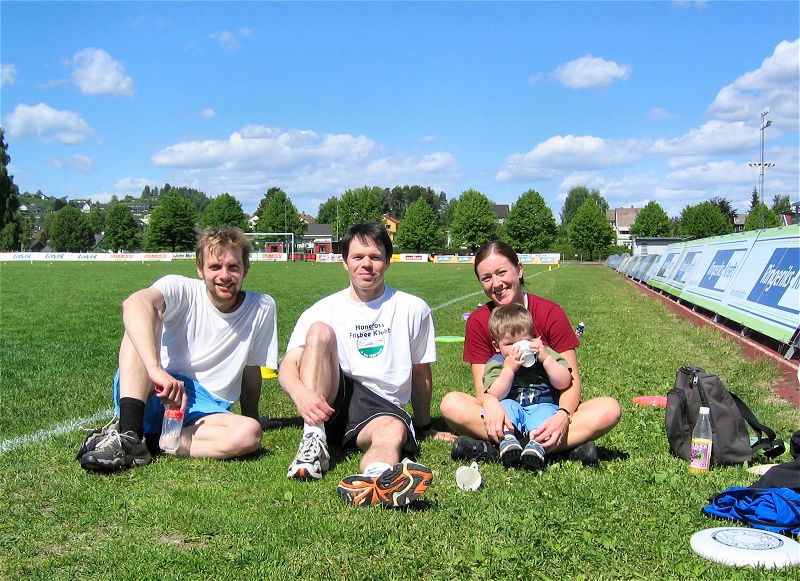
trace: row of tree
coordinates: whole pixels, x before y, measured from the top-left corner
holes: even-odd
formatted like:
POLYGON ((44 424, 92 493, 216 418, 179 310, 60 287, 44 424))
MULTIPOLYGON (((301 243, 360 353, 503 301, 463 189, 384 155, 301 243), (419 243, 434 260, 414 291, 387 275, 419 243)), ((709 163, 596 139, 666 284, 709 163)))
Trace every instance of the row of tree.
MULTIPOLYGON (((331 225, 333 238, 337 240, 352 223, 368 221, 379 221, 386 212, 400 219, 395 243, 399 251, 413 252, 457 252, 465 249, 471 251, 487 241, 502 238, 521 252, 558 252, 566 256, 582 254, 590 259, 598 255, 625 251, 625 247, 614 247, 615 232, 606 216, 609 205, 598 190, 580 186, 570 189, 561 212, 559 226, 541 194, 534 190, 525 191, 510 208, 503 222, 498 221, 489 197, 473 188, 448 201, 444 192, 437 193, 429 187, 414 185, 388 188, 366 186, 346 191, 342 196, 329 198, 319 208, 317 222, 331 225)), ((227 192, 210 199, 202 191, 166 184, 162 188, 145 186, 139 199, 128 196, 121 201, 115 198, 105 209, 95 206, 87 215, 65 200, 55 200, 52 213, 45 218, 41 236, 56 251, 85 251, 95 247, 95 235, 104 232, 101 247, 107 250, 189 251, 193 250, 198 230, 225 223, 250 231, 250 222, 239 201, 227 192), (136 202, 151 207, 147 229, 141 230, 131 209, 136 202)), ((684 208, 678 219, 671 219, 657 202, 650 202, 641 211, 630 233, 636 237, 656 237, 675 236, 699 238, 733 232, 735 212, 726 198, 716 197, 709 201, 684 208)), ((0 127, 2 170, 0 177, 0 249, 19 249, 31 238, 31 217, 19 211, 18 191, 7 171, 9 159, 0 127)), ((287 194, 278 187, 267 189, 256 211, 255 232, 304 234, 307 225, 287 194)), ((755 190, 745 229, 779 226, 778 212, 789 211, 789 196, 776 196, 771 209, 760 202, 755 190)))

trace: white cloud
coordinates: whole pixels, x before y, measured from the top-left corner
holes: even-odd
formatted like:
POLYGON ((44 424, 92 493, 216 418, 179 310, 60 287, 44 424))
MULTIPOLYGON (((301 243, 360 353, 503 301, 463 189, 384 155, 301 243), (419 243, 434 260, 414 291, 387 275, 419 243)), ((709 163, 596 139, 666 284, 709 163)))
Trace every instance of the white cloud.
POLYGON ((210 35, 214 40, 216 40, 220 47, 226 50, 231 51, 239 49, 241 45, 240 39, 250 37, 253 32, 253 28, 242 27, 236 31, 224 30, 215 32, 210 35))
POLYGON ((758 69, 743 74, 732 83, 720 90, 707 112, 711 117, 728 121, 745 121, 758 127, 760 110, 769 105, 775 130, 780 131, 782 127, 796 127, 800 119, 800 109, 797 104, 800 100, 800 39, 792 41, 782 41, 776 47, 772 55, 766 58, 758 69))
POLYGON ((553 76, 562 84, 572 89, 596 88, 605 89, 613 82, 617 80, 625 80, 629 78, 632 68, 628 65, 623 65, 589 54, 560 66, 553 72, 553 76))
POLYGON ((94 165, 92 161, 88 156, 80 154, 76 154, 65 158, 53 159, 46 161, 52 168, 63 169, 77 173, 85 173, 94 169, 94 165))
POLYGON ((3 87, 15 84, 17 72, 15 64, 2 64, 0 67, 0 87, 3 87))
POLYGON ((54 109, 43 103, 32 106, 21 104, 16 107, 13 112, 5 117, 5 123, 8 128, 10 136, 14 138, 24 138, 33 137, 45 142, 57 141, 67 144, 83 143, 94 133, 91 127, 76 113, 69 111, 62 111, 54 109))
POLYGON ((155 183, 154 180, 143 178, 126 177, 117 181, 114 186, 114 193, 118 195, 121 194, 131 194, 135 196, 140 195, 145 186, 155 183))
POLYGON ((204 118, 212 118, 216 116, 216 111, 212 108, 205 108, 200 112, 200 116, 204 118))
POLYGON ((751 150, 758 144, 758 129, 741 122, 731 123, 715 120, 708 122, 697 128, 692 129, 680 137, 671 139, 660 139, 655 142, 651 151, 657 154, 685 156, 700 155, 704 156, 740 152, 751 150))
POLYGON ((652 120, 659 121, 668 120, 674 117, 670 112, 662 108, 658 107, 654 107, 646 114, 646 118, 652 120))
POLYGON ((83 94, 92 95, 128 96, 134 95, 134 86, 132 78, 125 74, 125 69, 122 63, 113 59, 109 53, 102 49, 88 48, 75 53, 72 60, 73 70, 72 74, 73 80, 83 94))
POLYGON ((495 179, 500 182, 527 181, 531 179, 551 177, 566 170, 579 170, 596 169, 631 164, 643 156, 643 142, 636 140, 606 140, 598 137, 565 135, 552 137, 536 146, 530 152, 513 154, 506 159, 495 179))
MULTIPOLYGON (((462 176, 463 170, 451 153, 439 152, 418 156, 391 151, 366 137, 346 134, 319 134, 313 131, 292 129, 288 130, 249 124, 225 140, 190 141, 174 144, 155 153, 150 159, 156 166, 179 171, 182 183, 197 184, 209 192, 235 192, 245 203, 257 200, 263 192, 264 184, 275 184, 299 196, 314 194, 326 197, 363 184, 391 186, 397 183, 421 183, 439 189, 446 189, 462 176)), ((305 210, 314 211, 317 207, 306 206, 305 210)))

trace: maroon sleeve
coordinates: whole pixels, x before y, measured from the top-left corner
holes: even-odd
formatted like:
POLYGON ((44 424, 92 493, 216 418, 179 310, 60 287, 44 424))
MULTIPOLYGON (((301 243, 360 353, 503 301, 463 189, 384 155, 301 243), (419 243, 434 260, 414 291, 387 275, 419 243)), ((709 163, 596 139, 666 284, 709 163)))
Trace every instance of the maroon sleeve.
POLYGON ((483 364, 495 354, 492 344, 492 340, 488 330, 488 322, 490 314, 490 310, 486 305, 482 305, 471 314, 467 321, 463 357, 463 361, 473 364, 483 364))
POLYGON ((545 344, 560 353, 577 348, 581 344, 563 310, 557 303, 529 294, 529 310, 533 314, 535 333, 541 336, 545 344))

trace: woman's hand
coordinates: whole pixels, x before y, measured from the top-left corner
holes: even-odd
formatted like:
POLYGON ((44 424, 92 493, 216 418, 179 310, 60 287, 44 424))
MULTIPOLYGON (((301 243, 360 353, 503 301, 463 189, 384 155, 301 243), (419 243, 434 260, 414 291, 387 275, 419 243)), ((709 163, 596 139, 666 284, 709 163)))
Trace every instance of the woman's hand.
POLYGON ((482 402, 484 413, 484 422, 486 431, 489 438, 493 443, 498 443, 503 437, 505 430, 513 430, 514 428, 507 416, 504 409, 496 397, 486 393, 483 394, 482 402))
POLYGON ((569 422, 569 417, 564 413, 558 412, 547 419, 537 428, 531 431, 531 437, 543 445, 546 450, 552 450, 559 446, 566 437, 567 429, 569 422))

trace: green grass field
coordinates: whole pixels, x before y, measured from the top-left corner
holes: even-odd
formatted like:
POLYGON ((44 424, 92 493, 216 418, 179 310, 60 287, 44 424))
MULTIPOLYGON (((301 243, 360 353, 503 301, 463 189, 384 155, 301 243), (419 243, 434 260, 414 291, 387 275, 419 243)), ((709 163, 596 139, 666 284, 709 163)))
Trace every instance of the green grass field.
MULTIPOLYGON (((579 352, 585 397, 614 395, 624 407, 621 425, 598 441, 603 462, 595 469, 568 462, 554 463, 540 476, 483 464, 484 487, 471 495, 456 488, 449 444, 425 440, 420 460, 434 469, 434 481, 422 504, 407 511, 349 508, 334 493, 339 479, 358 470, 358 455, 337 456, 329 474, 321 482, 301 483, 284 478, 296 450, 300 427, 266 431, 261 454, 229 462, 164 458, 146 467, 109 476, 85 473, 73 458, 84 433, 66 428, 80 418, 100 417, 85 429, 105 423, 121 327, 120 303, 124 297, 170 271, 194 276, 192 263, 137 264, 69 263, 0 264, 0 579, 26 579, 573 579, 645 578, 650 579, 796 579, 796 573, 727 568, 693 556, 688 538, 698 530, 723 524, 699 513, 709 496, 732 485, 748 485, 756 479, 742 467, 718 469, 699 477, 688 474, 686 463, 668 454, 661 409, 636 407, 629 401, 636 395, 667 393, 678 367, 689 364, 712 370, 785 440, 800 423, 799 411, 774 396, 769 386, 776 373, 770 363, 745 360, 739 348, 719 332, 683 321, 637 291, 618 274, 600 267, 567 265, 551 272, 526 267, 527 289, 560 302, 573 322, 586 321, 586 332, 579 352)), ((423 297, 434 310, 437 335, 463 335, 462 313, 485 300, 469 266, 396 264, 386 274, 389 284, 423 297)), ((278 303, 281 354, 298 314, 318 298, 346 285, 346 276, 340 265, 255 263, 245 287, 273 295, 278 303)), ((448 390, 471 391, 470 370, 461 360, 461 344, 438 344, 438 360, 434 365, 434 419, 439 420, 438 403, 448 390)), ((273 418, 294 418, 296 410, 274 380, 265 381, 260 412, 273 418)))

